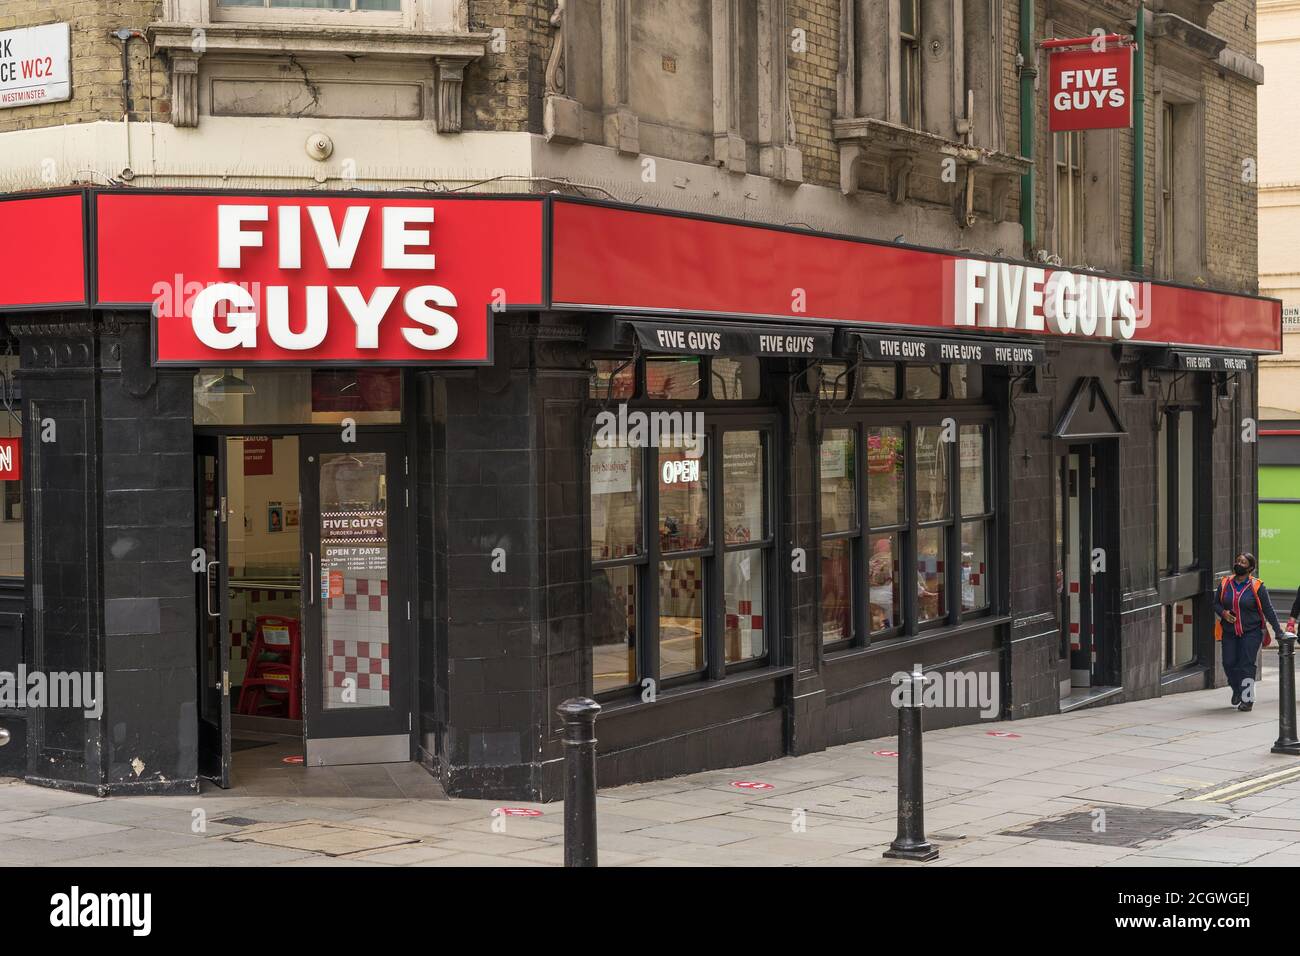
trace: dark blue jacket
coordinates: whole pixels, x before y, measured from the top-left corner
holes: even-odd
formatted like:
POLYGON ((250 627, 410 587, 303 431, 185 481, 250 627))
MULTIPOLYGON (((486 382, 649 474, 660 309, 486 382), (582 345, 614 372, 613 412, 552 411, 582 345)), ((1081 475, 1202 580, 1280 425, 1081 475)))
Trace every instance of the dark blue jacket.
MULTIPOLYGON (((1258 602, 1251 586, 1247 586, 1240 599, 1241 619, 1243 635, 1257 629, 1261 629, 1266 618, 1276 635, 1281 635, 1283 631, 1266 588, 1261 582, 1258 592, 1258 602)), ((1215 614, 1222 620, 1223 636, 1236 636, 1236 626, 1223 618, 1224 613, 1233 610, 1233 594, 1231 584, 1227 589, 1226 601, 1222 600, 1223 582, 1221 578, 1215 581, 1213 596, 1215 614)))

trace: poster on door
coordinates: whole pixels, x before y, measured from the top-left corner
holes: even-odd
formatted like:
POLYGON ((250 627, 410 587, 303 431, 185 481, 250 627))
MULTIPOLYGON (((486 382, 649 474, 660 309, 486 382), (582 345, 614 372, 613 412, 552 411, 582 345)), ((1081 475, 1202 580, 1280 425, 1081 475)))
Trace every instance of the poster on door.
POLYGON ((271 437, 262 436, 258 437, 246 437, 243 441, 243 467, 245 477, 254 476, 265 476, 273 474, 273 443, 271 437))
MULTIPOLYGON (((386 571, 388 566, 387 513, 383 510, 350 511, 322 511, 321 518, 322 567, 341 576, 353 577, 377 571, 386 571)), ((323 587, 329 588, 328 582, 323 582, 323 587)))

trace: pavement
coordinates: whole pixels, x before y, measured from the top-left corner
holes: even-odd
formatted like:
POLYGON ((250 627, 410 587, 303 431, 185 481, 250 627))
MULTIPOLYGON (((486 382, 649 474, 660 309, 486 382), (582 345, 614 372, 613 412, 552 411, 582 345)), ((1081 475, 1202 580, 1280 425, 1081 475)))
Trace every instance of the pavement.
MULTIPOLYGON (((928 864, 882 858, 896 832, 896 740, 883 738, 755 765, 603 790, 598 795, 599 857, 602 866, 1181 866, 1300 865, 1300 758, 1269 753, 1277 732, 1276 653, 1268 651, 1253 713, 1230 708, 1224 688, 1012 722, 991 722, 924 733, 925 828, 940 856, 928 864)), ((562 864, 563 805, 381 795, 313 796, 310 788, 255 787, 180 797, 94 797, 64 793, 0 778, 0 865, 123 866, 544 866, 562 864)))

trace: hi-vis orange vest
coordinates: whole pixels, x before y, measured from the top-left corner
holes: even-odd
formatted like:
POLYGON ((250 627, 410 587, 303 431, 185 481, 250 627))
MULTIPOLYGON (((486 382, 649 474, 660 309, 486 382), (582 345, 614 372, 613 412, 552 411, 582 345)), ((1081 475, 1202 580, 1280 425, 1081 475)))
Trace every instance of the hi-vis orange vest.
MULTIPOLYGON (((1221 580, 1220 589, 1220 603, 1224 605, 1225 609, 1229 609, 1226 599, 1232 576, 1226 576, 1221 580)), ((1257 606, 1259 603, 1257 595, 1263 581, 1259 579, 1253 576, 1250 579, 1252 593, 1256 598, 1257 606)), ((1221 641, 1223 632, 1223 620, 1216 615, 1215 632, 1215 641, 1221 641)), ((1262 616, 1262 606, 1260 610, 1262 616)))

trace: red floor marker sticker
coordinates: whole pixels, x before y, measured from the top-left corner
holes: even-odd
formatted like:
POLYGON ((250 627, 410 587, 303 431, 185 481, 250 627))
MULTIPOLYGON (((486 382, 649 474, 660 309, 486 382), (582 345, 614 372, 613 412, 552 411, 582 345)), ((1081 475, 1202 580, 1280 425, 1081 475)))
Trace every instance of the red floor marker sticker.
POLYGON ((300 755, 291 755, 283 758, 282 762, 286 764, 295 765, 299 765, 304 763, 304 757, 300 755))
POLYGON ((734 788, 749 790, 769 790, 774 789, 774 785, 765 782, 741 780, 739 781, 732 781, 730 785, 734 788))
POLYGON ((497 807, 492 812, 493 816, 539 817, 543 815, 542 811, 530 808, 514 807, 497 807))
POLYGON ((873 755, 881 757, 899 757, 899 751, 889 750, 879 750, 873 751, 873 755))
POLYGON ((1014 739, 1020 739, 1021 735, 1012 732, 994 731, 990 731, 985 734, 994 737, 1014 739))

